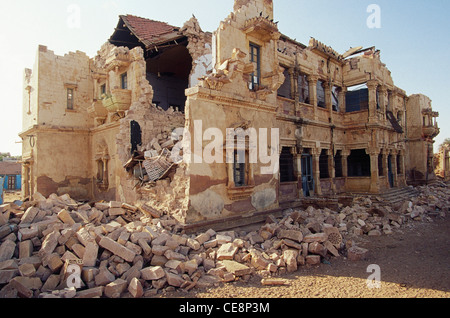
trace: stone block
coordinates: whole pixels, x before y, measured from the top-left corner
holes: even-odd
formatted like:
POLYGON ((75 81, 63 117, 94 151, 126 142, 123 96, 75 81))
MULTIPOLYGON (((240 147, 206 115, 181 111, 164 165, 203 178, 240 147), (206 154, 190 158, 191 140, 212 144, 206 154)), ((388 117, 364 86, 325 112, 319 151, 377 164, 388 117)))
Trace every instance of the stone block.
POLYGON ((175 260, 184 261, 186 260, 186 256, 182 255, 184 254, 178 253, 176 252, 171 250, 167 250, 164 254, 165 257, 169 260, 175 260))
POLYGON ((99 246, 94 242, 89 242, 85 248, 85 250, 83 256, 83 265, 89 267, 93 267, 96 265, 98 254, 99 246))
POLYGON ((336 248, 334 244, 333 245, 330 241, 326 241, 324 244, 324 246, 330 254, 336 257, 338 257, 340 256, 339 252, 336 248))
POLYGON ((63 223, 71 226, 75 224, 75 222, 68 211, 64 209, 62 209, 57 215, 58 217, 63 223))
POLYGON ((351 246, 347 251, 347 256, 349 260, 353 261, 357 261, 364 260, 367 258, 369 250, 359 247, 355 246, 351 246))
POLYGON ((44 256, 43 265, 48 267, 52 272, 52 273, 56 273, 57 272, 62 268, 64 264, 61 259, 61 257, 57 254, 53 253, 49 255, 44 256))
POLYGON ((39 234, 39 228, 36 226, 32 226, 28 228, 20 228, 18 233, 18 237, 19 241, 22 241, 31 239, 38 236, 39 234))
POLYGON ((184 270, 189 274, 187 275, 192 275, 198 268, 198 264, 196 260, 194 259, 192 259, 184 263, 184 270))
MULTIPOLYGON (((10 234, 12 231, 11 227, 8 225, 2 225, 4 226, 0 226, 0 239, 2 239, 10 234)), ((19 234, 20 236, 20 232, 19 230, 19 234)), ((19 239, 20 241, 20 238, 19 239)))
POLYGON ((120 207, 116 207, 118 208, 110 208, 109 211, 109 215, 112 216, 120 216, 125 214, 126 212, 126 210, 120 207))
POLYGON ((220 260, 233 260, 235 254, 237 253, 238 249, 233 243, 226 243, 221 246, 217 252, 217 259, 220 260))
POLYGON ((14 279, 9 284, 16 290, 19 297, 22 298, 32 298, 33 296, 33 292, 29 287, 22 283, 22 281, 14 279))
POLYGON ((152 252, 152 248, 150 247, 145 239, 139 239, 137 243, 138 243, 145 255, 150 255, 152 252))
POLYGON ((116 278, 115 277, 109 270, 105 268, 101 268, 99 272, 95 277, 95 282, 96 286, 105 286, 109 284, 114 281, 115 281, 116 278))
POLYGON ((9 269, 5 270, 0 270, 0 285, 6 284, 12 280, 12 279, 20 274, 18 269, 9 269))
POLYGON ((98 244, 102 247, 108 250, 115 255, 116 255, 128 262, 132 262, 136 255, 135 252, 116 242, 107 237, 103 237, 98 244))
POLYGON ((163 268, 160 266, 154 266, 152 267, 148 267, 141 270, 141 275, 142 279, 147 280, 158 280, 166 276, 163 268))
POLYGON ((198 235, 195 239, 197 241, 201 244, 203 244, 211 239, 211 236, 207 233, 202 233, 198 235))
POLYGON ((127 281, 119 278, 113 282, 110 283, 106 285, 104 291, 104 295, 109 298, 120 298, 121 294, 127 289, 128 285, 127 281))
POLYGON ((186 281, 179 275, 173 273, 167 272, 166 271, 166 276, 167 282, 170 286, 179 287, 186 281))
POLYGON ((197 240, 189 238, 190 239, 187 239, 186 245, 192 249, 196 251, 200 249, 201 247, 201 245, 197 240))
POLYGON ((13 256, 15 251, 16 245, 13 241, 9 240, 5 240, 0 246, 0 262, 2 262, 11 259, 13 256))
POLYGON ((76 236, 79 242, 85 246, 90 242, 94 242, 95 241, 94 237, 90 234, 88 229, 86 227, 82 227, 84 228, 80 228, 76 233, 76 236))
POLYGON ((80 291, 78 291, 75 298, 88 298, 86 299, 95 298, 99 298, 103 296, 104 288, 106 287, 102 286, 98 286, 100 287, 91 288, 86 290, 80 291))
POLYGON ((287 267, 287 271, 290 273, 297 271, 298 267, 297 262, 297 257, 299 253, 298 250, 290 249, 283 251, 283 259, 285 262, 287 267))
POLYGON ((243 276, 251 274, 252 270, 251 268, 245 265, 235 261, 229 260, 224 260, 219 263, 224 266, 227 272, 234 274, 236 276, 243 276))
POLYGON ((257 253, 252 253, 251 264, 251 265, 257 269, 261 270, 265 270, 271 262, 263 257, 261 254, 257 253))
POLYGON ((16 281, 27 288, 33 290, 37 290, 41 289, 42 285, 43 285, 41 280, 37 277, 29 277, 17 276, 10 281, 16 281))
POLYGON ((311 265, 320 265, 321 260, 321 256, 319 255, 309 255, 305 257, 306 263, 306 264, 311 265))
POLYGON ((19 271, 21 275, 22 276, 27 277, 31 277, 35 275, 36 271, 36 269, 33 264, 24 264, 20 266, 19 267, 19 271))
POLYGON ((326 254, 327 250, 325 248, 321 243, 317 242, 311 242, 313 243, 309 243, 308 250, 310 253, 323 256, 323 257, 327 255, 326 254))
POLYGON ((133 278, 130 283, 128 287, 128 291, 133 298, 140 298, 144 295, 144 291, 143 287, 141 283, 138 278, 133 278))
POLYGON ((325 242, 328 238, 328 235, 325 233, 318 233, 314 234, 310 234, 305 236, 303 240, 303 242, 308 243, 318 242, 321 243, 325 242))
POLYGON ((59 284, 61 280, 61 279, 60 275, 53 274, 49 276, 43 285, 41 289, 41 292, 51 292, 55 290, 59 284))
POLYGON ((282 239, 284 238, 288 239, 301 243, 303 239, 303 235, 302 232, 293 230, 281 230, 278 235, 278 238, 282 239))
POLYGON ((35 207, 29 207, 25 212, 22 217, 21 220, 21 224, 31 224, 38 213, 39 211, 39 209, 35 207))

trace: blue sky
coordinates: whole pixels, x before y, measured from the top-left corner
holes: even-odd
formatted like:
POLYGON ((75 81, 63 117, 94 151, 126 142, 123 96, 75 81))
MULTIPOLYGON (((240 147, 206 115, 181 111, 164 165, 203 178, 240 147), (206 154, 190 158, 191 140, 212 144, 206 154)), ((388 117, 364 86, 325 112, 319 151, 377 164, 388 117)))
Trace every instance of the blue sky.
MULTIPOLYGON (((366 47, 375 46, 381 50, 381 59, 391 71, 395 84, 410 94, 423 93, 432 99, 434 109, 440 113, 439 124, 442 132, 436 139, 436 146, 450 136, 450 100, 446 95, 450 93, 450 1, 446 0, 368 0, 309 0, 274 0, 275 18, 282 33, 307 45, 311 36, 343 53, 351 47, 361 46, 366 47), (381 10, 381 28, 371 29, 367 27, 367 7, 371 4, 377 4, 381 10)), ((127 0, 18 0, 12 1, 0 0, 0 20, 4 23, 0 33, 0 120, 0 152, 10 152, 14 155, 21 155, 21 149, 18 134, 21 130, 22 87, 23 69, 33 67, 38 45, 45 45, 57 54, 62 55, 70 51, 82 51, 93 57, 101 46, 112 34, 117 24, 119 14, 132 14, 181 26, 194 14, 204 31, 215 31, 222 20, 232 11, 234 0, 209 1, 205 0, 127 0), (71 19, 79 12, 79 20, 71 19)))

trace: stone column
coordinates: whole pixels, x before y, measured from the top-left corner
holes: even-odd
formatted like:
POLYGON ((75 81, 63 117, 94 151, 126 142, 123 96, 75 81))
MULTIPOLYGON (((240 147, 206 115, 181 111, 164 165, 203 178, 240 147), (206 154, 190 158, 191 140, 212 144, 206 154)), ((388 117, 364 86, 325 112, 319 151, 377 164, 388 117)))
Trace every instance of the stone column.
POLYGON ((370 155, 371 173, 370 190, 368 190, 372 193, 379 193, 380 189, 379 178, 378 161, 378 157, 380 152, 380 150, 376 148, 372 149, 369 149, 365 151, 370 155))
POLYGON ((335 175, 335 168, 334 155, 333 150, 328 150, 328 164, 330 181, 331 189, 333 194, 336 194, 335 175))
POLYGON ((331 82, 327 81, 323 83, 323 84, 325 95, 325 102, 326 108, 329 112, 330 123, 333 123, 333 119, 332 102, 332 90, 330 86, 331 84, 331 82))
POLYGON ((377 121, 377 92, 378 82, 375 80, 369 80, 367 83, 368 88, 369 92, 369 123, 373 123, 377 121))
POLYGON ((299 198, 303 197, 303 193, 302 174, 301 161, 302 155, 300 150, 300 153, 298 153, 294 154, 294 171, 297 178, 297 184, 298 196, 299 198))
POLYGON ((398 187, 399 186, 398 182, 397 171, 397 162, 396 157, 398 152, 396 151, 398 150, 391 150, 392 159, 391 161, 392 167, 393 181, 394 187, 398 187))
MULTIPOLYGON (((388 97, 388 92, 386 86, 381 86, 379 90, 379 101, 381 110, 384 115, 386 113, 388 97)), ((386 116, 383 116, 382 122, 385 123, 386 123, 387 119, 386 116)))
POLYGON ((348 158, 350 155, 351 151, 349 150, 342 150, 341 154, 342 158, 342 175, 344 179, 345 185, 344 183, 344 187, 346 190, 346 185, 348 174, 348 158))
POLYGON ((382 156, 382 160, 383 174, 385 177, 385 182, 384 187, 388 189, 390 188, 389 180, 388 165, 388 157, 389 153, 387 149, 382 149, 381 152, 382 156))
POLYGON ((310 104, 313 106, 314 118, 317 119, 317 107, 318 103, 317 92, 317 88, 318 76, 316 75, 309 75, 307 79, 308 79, 309 88, 309 92, 310 104))
POLYGON ((338 97, 339 103, 339 109, 341 113, 345 113, 346 111, 346 99, 347 87, 343 86, 339 91, 338 97))
POLYGON ((320 158, 320 149, 314 149, 316 148, 312 149, 313 167, 313 172, 315 187, 315 191, 316 195, 321 196, 322 194, 320 179, 320 166, 319 162, 320 158))

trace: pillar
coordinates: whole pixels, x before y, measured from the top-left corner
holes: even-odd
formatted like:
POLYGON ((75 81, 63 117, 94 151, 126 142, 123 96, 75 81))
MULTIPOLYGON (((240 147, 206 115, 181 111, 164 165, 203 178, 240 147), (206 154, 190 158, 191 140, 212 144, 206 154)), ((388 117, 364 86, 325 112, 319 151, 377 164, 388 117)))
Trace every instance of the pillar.
POLYGON ((346 190, 346 185, 348 174, 348 158, 350 155, 350 150, 343 150, 341 151, 342 163, 342 175, 344 179, 345 184, 344 187, 346 190))
POLYGON ((340 111, 341 113, 345 113, 346 111, 346 99, 347 87, 343 86, 339 91, 338 98, 340 107, 340 111))
POLYGON ((331 84, 331 82, 327 81, 323 83, 323 84, 325 95, 325 102, 326 108, 329 112, 330 123, 333 123, 333 119, 332 102, 332 90, 330 86, 331 84))
POLYGON ((366 153, 368 153, 370 157, 371 171, 371 176, 370 187, 369 191, 372 193, 379 193, 380 189, 379 179, 378 158, 380 151, 380 150, 376 148, 374 149, 370 149, 366 150, 366 153))
POLYGON ((331 189, 333 194, 336 194, 335 175, 335 165, 334 158, 335 154, 334 154, 333 150, 328 150, 328 163, 329 173, 331 185, 331 189))
POLYGON ((313 106, 314 118, 317 119, 317 106, 318 102, 317 93, 317 88, 318 76, 316 75, 309 75, 307 79, 308 79, 309 88, 309 92, 310 104, 313 106))
POLYGON ((382 158, 383 174, 385 177, 385 181, 383 186, 388 189, 390 188, 389 180, 388 161, 388 157, 389 153, 387 149, 383 149, 381 150, 382 158))
POLYGON ((321 196, 322 194, 320 179, 320 166, 319 162, 320 158, 320 153, 321 153, 320 149, 312 149, 313 167, 313 173, 315 185, 315 191, 316 195, 321 196))
MULTIPOLYGON (((380 86, 379 93, 379 101, 381 110, 384 115, 386 112, 388 96, 388 91, 386 87, 384 86, 380 86)), ((386 116, 383 116, 383 123, 385 123, 387 119, 386 116)))
POLYGON ((367 83, 368 88, 369 92, 369 123, 371 123, 376 122, 377 118, 377 94, 378 82, 375 80, 369 80, 367 83))
POLYGON ((397 162, 396 158, 397 154, 397 150, 393 150, 391 151, 392 159, 392 167, 393 181, 394 187, 398 187, 399 186, 398 182, 397 169, 397 162))

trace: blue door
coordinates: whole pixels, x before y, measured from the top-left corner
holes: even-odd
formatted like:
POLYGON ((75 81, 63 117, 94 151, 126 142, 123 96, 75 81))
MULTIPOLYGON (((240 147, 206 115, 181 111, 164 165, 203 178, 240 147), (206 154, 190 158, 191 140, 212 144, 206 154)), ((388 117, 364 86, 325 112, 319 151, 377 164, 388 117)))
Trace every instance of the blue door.
POLYGON ((302 169, 302 183, 303 193, 305 197, 311 197, 314 192, 314 182, 313 173, 312 156, 308 154, 303 154, 305 155, 302 155, 301 163, 302 169))
POLYGON ((388 174, 389 184, 392 189, 394 186, 393 174, 392 169, 392 157, 390 154, 388 157, 388 174))

